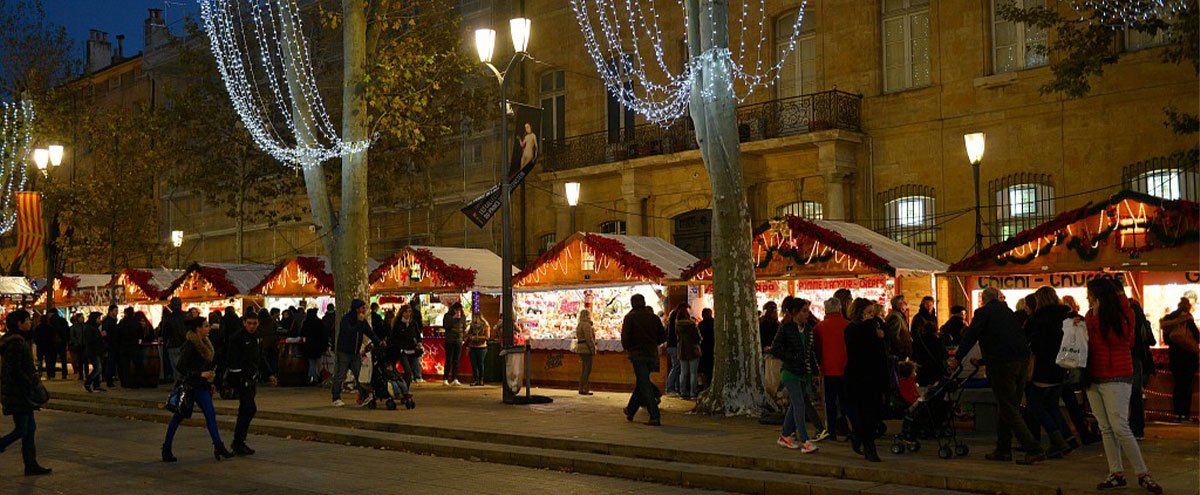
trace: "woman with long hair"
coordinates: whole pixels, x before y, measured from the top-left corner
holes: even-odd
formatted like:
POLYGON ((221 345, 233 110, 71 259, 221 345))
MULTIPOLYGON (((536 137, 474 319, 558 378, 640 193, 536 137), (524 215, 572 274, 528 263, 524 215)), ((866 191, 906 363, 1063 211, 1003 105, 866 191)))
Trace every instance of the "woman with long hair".
POLYGON ((1196 343, 1200 336, 1200 332, 1191 313, 1192 309, 1191 300, 1186 297, 1181 297, 1176 310, 1160 320, 1160 327, 1163 331, 1163 337, 1169 347, 1168 354, 1170 370, 1174 379, 1173 398, 1173 409, 1178 422, 1183 423, 1191 421, 1191 404, 1197 370, 1200 365, 1200 357, 1196 343))
POLYGON ((479 311, 473 311, 466 339, 470 361, 472 368, 472 381, 471 386, 484 386, 484 360, 487 348, 487 342, 491 332, 491 327, 479 311))
POLYGON ((852 406, 851 422, 853 430, 852 445, 854 450, 862 454, 870 462, 880 462, 875 443, 882 418, 883 398, 890 382, 889 365, 886 349, 884 332, 878 319, 878 305, 867 299, 859 298, 853 302, 849 313, 851 322, 845 329, 847 356, 845 375, 846 382, 855 385, 847 388, 849 401, 852 406))
POLYGON ((1026 401, 1037 422, 1029 428, 1036 434, 1039 426, 1047 432, 1050 447, 1045 456, 1052 459, 1061 458, 1072 450, 1065 439, 1071 435, 1058 404, 1066 371, 1055 363, 1063 338, 1063 321, 1069 318, 1073 312, 1068 306, 1062 304, 1055 290, 1047 285, 1037 289, 1033 294, 1036 309, 1029 318, 1025 325, 1031 352, 1032 374, 1026 388, 1026 401))
POLYGON ((678 396, 681 392, 681 383, 680 379, 681 369, 681 365, 678 344, 678 335, 676 325, 676 320, 681 311, 686 311, 687 303, 680 303, 669 313, 665 328, 667 341, 665 345, 670 367, 667 374, 666 388, 665 393, 670 396, 678 396))
POLYGON ((320 385, 323 381, 320 371, 320 362, 329 347, 328 342, 324 335, 324 329, 316 308, 309 308, 301 327, 300 335, 303 339, 301 350, 309 365, 308 370, 308 382, 310 386, 320 385))
MULTIPOLYGON (((176 371, 180 380, 186 386, 204 415, 206 425, 214 447, 214 458, 218 460, 232 458, 233 454, 226 449, 220 437, 212 397, 213 386, 215 349, 213 344, 209 339, 210 327, 207 321, 199 318, 193 318, 184 321, 187 331, 185 344, 182 349, 176 371)), ((163 462, 176 462, 177 458, 172 453, 173 440, 183 417, 177 413, 170 421, 162 448, 161 457, 163 462)))
POLYGON ((765 352, 773 342, 776 334, 780 327, 780 319, 777 310, 777 304, 773 301, 769 301, 763 305, 762 312, 759 318, 759 324, 760 342, 765 352))
POLYGON ((805 396, 814 377, 818 375, 816 352, 811 340, 801 332, 801 326, 807 323, 809 316, 809 301, 788 296, 783 302, 783 322, 770 347, 772 355, 782 362, 781 381, 787 390, 789 397, 789 404, 780 436, 777 441, 778 445, 791 449, 799 449, 803 453, 811 453, 818 450, 808 435, 805 420, 806 406, 807 402, 805 396))
POLYGON ((579 311, 573 350, 581 359, 581 373, 578 394, 583 395, 594 395, 590 390, 590 384, 589 379, 592 368, 593 360, 596 349, 595 335, 589 309, 584 308, 579 311))
POLYGON ((466 330, 466 320, 462 304, 455 302, 443 318, 444 341, 445 352, 443 385, 460 385, 457 375, 463 347, 463 340, 466 330))
POLYGON ((413 305, 405 304, 400 308, 391 324, 392 333, 388 340, 397 348, 399 354, 398 358, 404 369, 405 380, 408 384, 421 381, 422 375, 420 360, 421 323, 415 316, 413 305))
POLYGON ((1162 494, 1162 489, 1151 477, 1129 423, 1130 400, 1133 378, 1133 367, 1131 351, 1136 323, 1128 298, 1111 279, 1099 278, 1087 282, 1087 295, 1090 308, 1085 318, 1088 336, 1088 374, 1091 382, 1087 389, 1087 396, 1099 426, 1110 473, 1106 479, 1097 486, 1100 490, 1122 487, 1127 485, 1123 465, 1123 456, 1127 456, 1135 469, 1138 484, 1155 495, 1162 494))
POLYGON ((684 304, 677 311, 675 318, 675 332, 677 336, 680 367, 680 374, 678 382, 679 393, 683 399, 693 399, 697 394, 699 379, 699 362, 702 352, 700 347, 701 339, 697 325, 690 312, 690 307, 684 304))

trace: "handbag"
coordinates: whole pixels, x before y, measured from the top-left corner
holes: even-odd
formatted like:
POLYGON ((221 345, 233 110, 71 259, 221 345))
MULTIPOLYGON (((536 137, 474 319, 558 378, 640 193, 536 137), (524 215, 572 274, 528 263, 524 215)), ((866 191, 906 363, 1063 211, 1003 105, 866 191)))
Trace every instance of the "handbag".
POLYGON ((1086 368, 1088 357, 1088 340, 1086 324, 1082 321, 1073 318, 1063 319, 1062 327, 1063 331, 1063 337, 1055 363, 1059 366, 1068 370, 1086 368))
POLYGON ((191 417, 194 407, 194 398, 193 391, 186 385, 182 382, 178 382, 169 393, 165 406, 165 409, 172 412, 177 416, 186 419, 191 417))
POLYGON ((32 407, 36 409, 41 407, 47 403, 50 399, 50 395, 48 391, 39 379, 35 381, 30 390, 27 400, 32 407))

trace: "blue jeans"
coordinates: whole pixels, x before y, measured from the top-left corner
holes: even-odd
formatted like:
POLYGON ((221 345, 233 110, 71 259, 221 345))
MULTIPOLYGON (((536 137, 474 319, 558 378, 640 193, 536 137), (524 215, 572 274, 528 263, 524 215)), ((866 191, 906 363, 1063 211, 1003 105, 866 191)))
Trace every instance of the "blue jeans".
POLYGON ((843 377, 839 376, 824 376, 824 393, 826 417, 830 433, 833 434, 836 426, 840 417, 849 417, 845 412, 845 408, 848 402, 845 397, 843 377))
POLYGON ((789 394, 789 407, 786 414, 782 430, 782 436, 789 436, 798 433, 800 442, 807 442, 809 439, 806 429, 805 420, 805 411, 806 407, 805 392, 809 387, 808 383, 798 380, 784 381, 783 383, 789 394))
POLYGON ((650 378, 651 370, 656 364, 657 357, 637 357, 631 356, 630 359, 636 379, 635 389, 631 395, 625 411, 628 416, 634 416, 640 408, 644 407, 649 414, 651 420, 660 420, 660 412, 658 406, 659 391, 650 378))
POLYGON ((680 392, 679 379, 681 373, 679 356, 677 347, 668 347, 667 352, 669 359, 669 364, 670 368, 667 376, 666 389, 666 394, 677 394, 680 392))
POLYGON ((335 365, 333 377, 331 379, 331 384, 332 400, 337 401, 341 399, 342 387, 346 377, 346 372, 350 370, 356 382, 358 380, 361 364, 361 360, 357 354, 341 352, 337 352, 335 356, 335 365))
POLYGON ((320 358, 315 359, 308 359, 309 364, 308 375, 309 379, 314 382, 320 382, 320 358))
POLYGON ((160 347, 166 358, 160 360, 163 371, 163 376, 165 380, 173 380, 174 376, 173 370, 178 359, 178 355, 182 350, 182 348, 173 348, 163 345, 160 347))
POLYGON ((14 430, 0 439, 0 449, 5 449, 19 439, 22 441, 22 457, 26 468, 37 466, 35 441, 36 423, 34 418, 34 414, 31 412, 22 414, 13 414, 14 430))
POLYGON ((445 347, 444 374, 444 380, 453 382, 458 379, 459 365, 461 359, 463 347, 462 342, 453 342, 447 341, 445 347))
POLYGON ((103 357, 96 355, 88 356, 88 359, 91 364, 91 368, 85 379, 85 387, 89 385, 94 388, 100 388, 102 371, 101 364, 103 360, 103 357))
POLYGON ((699 359, 680 361, 680 370, 678 382, 679 393, 686 397, 693 397, 697 394, 698 382, 699 359))
POLYGON ((469 348, 469 355, 472 368, 473 381, 479 383, 483 384, 484 360, 487 349, 485 348, 469 348))
MULTIPOLYGON (((192 389, 196 405, 199 406, 204 416, 207 428, 215 448, 219 448, 224 446, 219 434, 211 392, 208 387, 192 389)), ((163 446, 163 450, 170 451, 172 447, 174 437, 179 426, 183 418, 175 414, 169 424, 163 446)))
POLYGON ((1051 443, 1051 450, 1061 450, 1066 446, 1055 443, 1066 437, 1062 429, 1066 423, 1059 406, 1059 400, 1062 394, 1061 385, 1046 387, 1032 385, 1027 387, 1026 400, 1029 409, 1034 415, 1038 421, 1039 426, 1046 431, 1051 443), (1056 438, 1055 432, 1062 436, 1056 438))
POLYGON ((412 383, 414 380, 423 378, 423 373, 421 369, 421 356, 415 353, 411 354, 402 354, 400 356, 400 361, 404 369, 405 378, 408 383, 412 383))

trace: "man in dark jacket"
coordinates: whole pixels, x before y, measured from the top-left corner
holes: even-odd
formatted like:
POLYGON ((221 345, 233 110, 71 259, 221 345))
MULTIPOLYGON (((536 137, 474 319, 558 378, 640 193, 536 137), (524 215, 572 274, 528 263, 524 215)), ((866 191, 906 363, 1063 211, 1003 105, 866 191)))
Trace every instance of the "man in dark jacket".
POLYGON ((960 344, 963 332, 967 326, 965 320, 966 308, 960 305, 956 305, 950 308, 950 315, 948 320, 939 330, 943 346, 947 348, 955 348, 960 344))
MULTIPOLYGON (((280 337, 277 319, 273 318, 271 312, 264 308, 259 311, 257 317, 259 324, 259 338, 264 361, 267 367, 261 370, 260 380, 277 373, 279 352, 278 341, 280 337)), ((243 319, 243 326, 247 325, 244 317, 243 319)))
POLYGON ((57 336, 49 320, 48 316, 43 315, 40 320, 33 329, 30 336, 36 348, 37 365, 41 372, 45 373, 49 379, 53 379, 55 376, 57 352, 55 352, 57 336))
POLYGON ((122 388, 138 388, 140 384, 139 376, 141 372, 141 367, 136 365, 140 363, 139 343, 141 330, 140 323, 133 308, 128 306, 124 311, 123 317, 117 325, 117 336, 114 340, 117 354, 117 374, 122 388))
POLYGON ((61 367, 61 375, 63 379, 69 379, 67 349, 70 339, 69 322, 56 311, 53 310, 49 312, 49 319, 51 327, 55 335, 54 350, 57 362, 61 367))
POLYGON ((336 340, 335 353, 335 368, 331 383, 333 407, 341 407, 345 405, 341 399, 342 385, 345 379, 346 372, 350 371, 357 382, 360 371, 360 350, 362 343, 362 339, 365 335, 372 343, 376 343, 378 339, 367 322, 367 304, 361 300, 355 298, 351 304, 351 309, 341 320, 336 340))
POLYGON ((250 424, 256 413, 256 388, 260 373, 266 374, 271 385, 277 385, 277 379, 262 350, 261 340, 264 336, 259 333, 260 322, 259 317, 254 311, 248 310, 242 318, 242 329, 228 338, 226 353, 226 366, 229 374, 225 383, 235 389, 239 402, 238 414, 235 426, 232 450, 235 455, 252 455, 256 452, 245 444, 250 424))
POLYGON ((159 329, 160 335, 165 344, 168 357, 164 362, 165 375, 168 379, 173 378, 173 370, 176 365, 183 346, 186 342, 186 329, 182 321, 189 316, 182 310, 182 301, 177 297, 172 297, 164 311, 159 329))
POLYGON ((644 297, 640 294, 634 294, 631 299, 632 310, 625 316, 621 332, 621 342, 631 362, 636 378, 636 386, 624 411, 627 420, 632 421, 635 415, 641 407, 645 407, 650 416, 650 421, 646 425, 661 426, 661 418, 658 404, 660 393, 650 377, 651 373, 658 371, 659 365, 659 346, 666 342, 666 334, 662 322, 646 304, 644 297))
POLYGON ((28 340, 32 321, 30 313, 22 308, 9 313, 5 319, 6 332, 0 340, 0 403, 4 415, 12 415, 15 427, 12 432, 0 438, 0 453, 18 439, 22 441, 22 453, 26 476, 50 474, 51 470, 40 466, 36 459, 35 435, 36 427, 34 412, 40 408, 31 403, 31 394, 39 379, 28 340))
POLYGON ((989 460, 1000 461, 1011 461, 1012 438, 1015 433, 1025 452, 1024 458, 1017 462, 1021 464, 1032 464, 1045 459, 1044 452, 1024 421, 1019 409, 1025 387, 1025 374, 1030 352, 1026 337, 1016 315, 1000 298, 999 289, 987 288, 982 293, 983 306, 977 309, 955 355, 966 357, 978 342, 983 359, 987 366, 988 377, 997 402, 997 443, 995 451, 984 456, 989 460))
POLYGON ((119 338, 117 312, 118 308, 115 304, 109 306, 105 316, 101 323, 101 333, 106 345, 108 351, 105 356, 103 368, 104 368, 103 375, 107 388, 113 388, 117 370, 119 338))

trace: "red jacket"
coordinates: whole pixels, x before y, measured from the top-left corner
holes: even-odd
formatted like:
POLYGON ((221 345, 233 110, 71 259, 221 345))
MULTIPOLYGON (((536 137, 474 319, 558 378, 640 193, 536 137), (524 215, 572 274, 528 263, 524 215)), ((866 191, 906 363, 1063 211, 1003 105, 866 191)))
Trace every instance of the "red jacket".
POLYGON ((850 322, 839 312, 825 316, 825 320, 817 324, 814 329, 814 334, 821 372, 823 376, 842 377, 847 361, 847 353, 845 339, 845 330, 850 322))
POLYGON ((1121 321, 1105 323, 1115 325, 1119 332, 1105 332, 1101 330, 1100 322, 1095 310, 1089 310, 1086 316, 1086 323, 1088 335, 1088 373, 1092 380, 1128 377, 1133 376, 1133 363, 1130 349, 1133 344, 1135 318, 1127 296, 1119 294, 1121 321))

